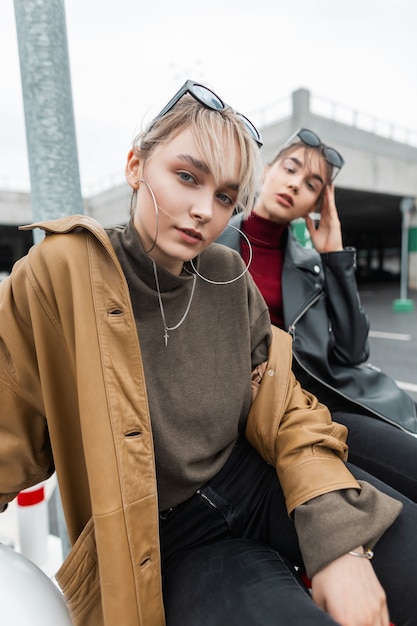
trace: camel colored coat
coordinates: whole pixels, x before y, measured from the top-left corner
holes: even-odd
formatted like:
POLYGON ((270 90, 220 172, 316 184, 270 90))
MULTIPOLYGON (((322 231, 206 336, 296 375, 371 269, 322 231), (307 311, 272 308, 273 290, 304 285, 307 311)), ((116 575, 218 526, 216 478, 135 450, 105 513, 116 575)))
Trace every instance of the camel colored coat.
MULTIPOLYGON (((56 469, 69 537, 74 547, 56 577, 63 589, 75 626, 163 626, 165 622, 161 587, 156 482, 152 434, 141 356, 128 287, 115 253, 103 228, 86 216, 73 216, 35 225, 46 230, 47 236, 16 264, 10 277, 0 284, 0 505, 13 499, 19 491, 47 478, 56 469)), ((340 460, 346 456, 345 428, 331 422, 327 409, 302 390, 291 372, 291 338, 285 333, 274 329, 269 360, 248 419, 247 437, 267 461, 276 466, 286 496, 288 511, 315 496, 339 489, 359 486, 340 460)))

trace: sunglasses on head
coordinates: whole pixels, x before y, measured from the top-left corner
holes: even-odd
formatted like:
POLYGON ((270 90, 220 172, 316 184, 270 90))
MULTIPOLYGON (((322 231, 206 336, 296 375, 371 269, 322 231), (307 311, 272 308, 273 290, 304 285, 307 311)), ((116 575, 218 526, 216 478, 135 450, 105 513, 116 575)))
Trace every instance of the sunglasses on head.
MULTIPOLYGON (((154 119, 154 122, 167 114, 185 94, 189 94, 202 105, 207 108, 216 111, 222 111, 231 107, 227 104, 210 89, 201 84, 191 80, 187 80, 184 84, 167 104, 154 119)), ((235 114, 243 123, 259 147, 263 145, 262 139, 260 134, 250 120, 240 113, 235 112, 235 114)))
POLYGON ((308 147, 321 148, 322 153, 327 162, 333 167, 339 170, 342 168, 345 162, 340 153, 336 150, 322 143, 317 134, 310 130, 305 128, 300 128, 288 141, 286 145, 289 146, 297 138, 308 147))

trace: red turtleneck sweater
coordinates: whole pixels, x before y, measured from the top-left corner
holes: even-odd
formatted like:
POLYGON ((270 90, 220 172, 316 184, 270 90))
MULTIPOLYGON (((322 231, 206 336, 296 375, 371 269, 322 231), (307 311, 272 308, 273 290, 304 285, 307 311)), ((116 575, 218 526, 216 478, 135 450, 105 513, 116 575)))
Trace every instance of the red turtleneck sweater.
MULTIPOLYGON (((242 224, 242 229, 250 241, 253 251, 253 258, 249 270, 255 282, 262 294, 269 308, 272 324, 284 329, 282 298, 282 273, 284 260, 286 236, 288 225, 281 225, 260 216, 253 212, 242 224)), ((249 248, 246 240, 242 237, 241 246, 241 256, 247 264, 249 258, 249 248)))

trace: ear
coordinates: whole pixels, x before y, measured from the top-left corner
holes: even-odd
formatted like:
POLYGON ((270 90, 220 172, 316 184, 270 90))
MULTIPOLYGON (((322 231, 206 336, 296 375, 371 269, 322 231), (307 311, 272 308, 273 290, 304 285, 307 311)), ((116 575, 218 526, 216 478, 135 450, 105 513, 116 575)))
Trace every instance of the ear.
POLYGON ((130 150, 127 157, 127 161, 125 169, 125 173, 126 179, 129 185, 134 189, 138 189, 138 180, 140 177, 140 160, 135 154, 133 150, 130 150))

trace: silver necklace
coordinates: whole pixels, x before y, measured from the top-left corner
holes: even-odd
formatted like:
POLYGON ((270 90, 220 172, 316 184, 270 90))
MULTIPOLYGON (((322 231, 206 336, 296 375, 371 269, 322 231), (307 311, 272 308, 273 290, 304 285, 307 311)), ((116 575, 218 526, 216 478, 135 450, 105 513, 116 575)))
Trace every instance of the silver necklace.
POLYGON ((160 290, 159 282, 156 265, 153 259, 151 259, 152 261, 157 291, 160 310, 163 323, 164 327, 164 334, 165 346, 167 346, 169 336, 168 331, 173 331, 179 328, 185 320, 187 316, 191 306, 195 289, 196 281, 196 275, 192 274, 193 278, 193 282, 189 301, 186 308, 184 314, 180 320, 176 325, 169 327, 166 322, 165 314, 160 290))

